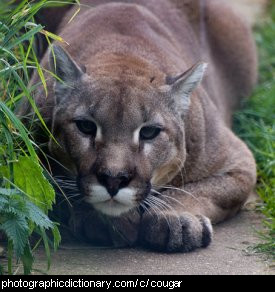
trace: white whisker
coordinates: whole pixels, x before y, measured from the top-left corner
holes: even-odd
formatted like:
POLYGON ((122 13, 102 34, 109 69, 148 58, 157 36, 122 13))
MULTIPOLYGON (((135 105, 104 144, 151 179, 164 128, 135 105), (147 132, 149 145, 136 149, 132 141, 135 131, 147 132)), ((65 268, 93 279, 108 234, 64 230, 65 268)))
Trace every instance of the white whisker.
POLYGON ((144 211, 147 211, 152 217, 152 214, 149 207, 148 209, 147 206, 142 202, 141 201, 140 206, 146 210, 144 211))
POLYGON ((74 199, 78 197, 82 197, 82 195, 78 193, 74 193, 76 194, 67 194, 67 197, 63 199, 63 200, 58 203, 59 206, 61 204, 65 201, 69 201, 71 204, 70 200, 73 199, 74 199))
POLYGON ((175 216, 176 216, 179 222, 179 216, 175 209, 176 208, 174 208, 167 202, 158 197, 153 196, 154 200, 158 201, 161 205, 162 203, 164 207, 165 206, 168 211, 172 211, 175 216))
POLYGON ((184 204, 183 204, 178 200, 173 197, 162 194, 160 195, 168 199, 172 200, 180 205, 185 208, 184 204))
MULTIPOLYGON (((156 202, 150 201, 150 207, 153 212, 154 210, 155 215, 156 214, 158 219, 159 219, 159 215, 162 215, 165 219, 170 230, 170 223, 167 219, 167 216, 159 206, 154 203, 156 202)), ((146 201, 148 199, 147 197, 146 201)))
POLYGON ((157 185, 159 186, 154 186, 156 187, 166 189, 170 189, 179 191, 189 195, 193 198, 199 203, 201 203, 197 197, 191 193, 183 189, 171 186, 167 186, 157 185))
MULTIPOLYGON (((172 211, 172 212, 177 218, 179 222, 179 216, 175 209, 167 202, 158 197, 154 196, 150 195, 152 196, 147 197, 150 199, 152 203, 156 205, 160 208, 165 211, 172 211)), ((165 216, 166 222, 167 220, 167 213, 165 216)), ((169 227, 170 227, 170 223, 168 222, 169 227)), ((156 192, 155 189, 154 191, 156 192)))
POLYGON ((154 189, 151 189, 151 193, 152 192, 156 194, 160 195, 162 194, 154 189))

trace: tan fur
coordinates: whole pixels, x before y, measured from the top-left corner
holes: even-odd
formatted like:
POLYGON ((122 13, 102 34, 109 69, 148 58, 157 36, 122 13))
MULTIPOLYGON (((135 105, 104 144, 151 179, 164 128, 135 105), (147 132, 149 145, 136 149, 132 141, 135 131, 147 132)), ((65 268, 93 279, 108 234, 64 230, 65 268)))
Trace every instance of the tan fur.
MULTIPOLYGON (((49 94, 46 98, 42 88, 38 89, 35 97, 37 103, 60 145, 50 142, 50 152, 71 169, 76 169, 82 193, 93 198, 89 191, 90 187, 99 183, 98 173, 107 172, 116 175, 126 171, 132 178, 128 187, 135 190, 136 207, 148 197, 148 180, 153 184, 152 194, 162 199, 155 211, 145 210, 144 215, 131 211, 115 219, 108 219, 131 244, 138 242, 155 249, 170 251, 187 251, 210 244, 212 231, 210 222, 217 223, 235 214, 245 202, 256 181, 255 163, 252 155, 243 142, 233 134, 230 128, 232 111, 239 105, 241 98, 249 95, 256 80, 257 64, 255 48, 250 29, 230 8, 218 0, 206 0, 204 9, 197 0, 169 0, 111 1, 81 1, 94 6, 91 10, 84 8, 71 24, 66 24, 73 12, 69 12, 59 29, 60 35, 70 44, 66 49, 76 62, 68 61, 61 50, 56 49, 60 72, 70 64, 65 75, 71 87, 67 87, 52 79, 48 80, 49 94), (201 61, 208 62, 207 74, 203 81, 181 109, 181 91, 188 74, 200 75, 200 65, 176 79, 171 79, 201 61), (164 129, 151 143, 150 154, 143 154, 143 144, 137 145, 133 142, 133 133, 145 120, 163 125, 164 129), (89 113, 102 129, 102 141, 93 141, 79 133, 73 121, 77 116, 77 110, 87 117, 89 113), (86 74, 80 70, 82 64, 86 66, 86 74), (177 80, 170 84, 166 80, 177 80)), ((78 228, 90 222, 89 216, 80 211, 77 216, 83 215, 78 228)), ((96 237, 91 226, 87 232, 90 239, 96 237)), ((48 67, 48 56, 41 61, 43 66, 48 67)), ((119 204, 113 197, 114 207, 119 204)), ((100 195, 94 194, 94 200, 100 195)))
POLYGON ((267 4, 268 4, 268 0, 230 0, 229 4, 233 7, 237 14, 238 13, 251 25, 252 25, 256 24, 259 20, 259 19, 263 18, 267 4))

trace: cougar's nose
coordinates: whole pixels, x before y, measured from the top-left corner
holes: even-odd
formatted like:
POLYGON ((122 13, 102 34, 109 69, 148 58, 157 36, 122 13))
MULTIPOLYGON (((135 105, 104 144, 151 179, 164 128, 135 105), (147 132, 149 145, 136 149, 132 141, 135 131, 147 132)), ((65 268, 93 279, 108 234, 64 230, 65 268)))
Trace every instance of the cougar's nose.
POLYGON ((120 189, 126 187, 130 182, 132 178, 132 177, 128 172, 118 173, 118 175, 114 176, 109 173, 111 172, 105 171, 107 172, 103 172, 97 173, 97 178, 100 184, 101 184, 106 187, 107 190, 112 197, 113 197, 117 194, 120 189))

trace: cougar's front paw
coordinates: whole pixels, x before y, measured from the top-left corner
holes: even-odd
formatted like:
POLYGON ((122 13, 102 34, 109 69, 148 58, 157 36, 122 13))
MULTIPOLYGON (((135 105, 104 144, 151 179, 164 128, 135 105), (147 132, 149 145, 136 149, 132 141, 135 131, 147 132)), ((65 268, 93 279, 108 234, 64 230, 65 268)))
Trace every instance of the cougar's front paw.
POLYGON ((201 247, 206 247, 210 244, 212 237, 212 226, 210 220, 204 216, 196 216, 189 213, 185 213, 180 215, 172 214, 155 215, 147 213, 145 213, 142 218, 141 225, 140 240, 142 245, 158 251, 173 252, 188 252, 201 247))

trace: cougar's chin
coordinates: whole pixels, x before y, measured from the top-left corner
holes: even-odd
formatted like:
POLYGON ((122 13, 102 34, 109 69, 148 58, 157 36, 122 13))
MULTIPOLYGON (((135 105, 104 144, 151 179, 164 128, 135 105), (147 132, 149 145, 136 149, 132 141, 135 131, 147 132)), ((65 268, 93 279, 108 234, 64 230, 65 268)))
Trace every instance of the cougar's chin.
POLYGON ((114 217, 118 217, 130 211, 133 207, 124 205, 112 199, 111 200, 101 203, 93 204, 93 207, 97 210, 106 215, 114 217))
POLYGON ((118 193, 112 198, 105 187, 100 185, 93 185, 88 189, 90 189, 89 194, 86 198, 86 202, 92 204, 93 207, 100 212, 109 216, 113 216, 117 217, 122 215, 122 214, 126 213, 137 206, 136 199, 137 190, 133 188, 128 188, 128 187, 120 189, 118 193))

